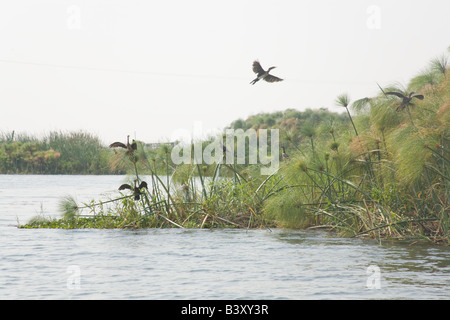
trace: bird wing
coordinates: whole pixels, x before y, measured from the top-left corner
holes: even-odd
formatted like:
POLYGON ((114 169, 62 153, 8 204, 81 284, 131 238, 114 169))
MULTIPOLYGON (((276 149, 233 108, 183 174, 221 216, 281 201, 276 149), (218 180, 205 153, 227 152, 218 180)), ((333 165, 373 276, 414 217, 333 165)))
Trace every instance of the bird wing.
POLYGON ((126 184, 123 184, 117 189, 119 190, 130 189, 131 191, 132 187, 130 185, 126 184))
POLYGON ((277 77, 269 74, 265 77, 264 76, 264 80, 271 83, 274 82, 284 81, 283 80, 283 79, 277 77))
POLYGON ((396 92, 387 92, 384 94, 389 95, 394 95, 401 98, 405 98, 405 97, 402 93, 396 92))
POLYGON ((416 98, 420 100, 423 100, 424 99, 424 95, 423 95, 417 94, 419 95, 414 95, 411 97, 416 98))
POLYGON ((265 72, 263 68, 261 66, 259 62, 260 61, 254 61, 253 64, 253 72, 257 74, 263 73, 265 72))
POLYGON ((123 143, 119 142, 115 142, 109 145, 111 146, 108 147, 112 148, 119 147, 127 149, 126 148, 128 147, 123 143))

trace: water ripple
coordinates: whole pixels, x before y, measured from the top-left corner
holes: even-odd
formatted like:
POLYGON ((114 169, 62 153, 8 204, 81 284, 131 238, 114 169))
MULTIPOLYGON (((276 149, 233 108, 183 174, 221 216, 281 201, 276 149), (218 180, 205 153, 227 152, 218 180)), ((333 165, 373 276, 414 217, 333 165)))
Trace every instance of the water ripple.
POLYGON ((30 177, 24 178, 20 176, 0 176, 0 186, 14 186, 7 189, 1 189, 0 210, 0 299, 446 299, 450 298, 450 267, 449 248, 423 245, 410 246, 397 243, 344 239, 323 231, 261 230, 200 230, 156 229, 137 231, 111 230, 25 230, 12 227, 18 217, 22 220, 34 215, 44 200, 44 208, 55 208, 59 195, 71 193, 74 185, 87 187, 92 183, 96 188, 83 190, 85 195, 107 190, 118 181, 119 177, 73 177, 30 177), (379 270, 379 289, 369 289, 367 285, 372 274, 367 272, 369 266, 377 266, 379 270), (50 183, 56 186, 47 190, 39 187, 50 183))

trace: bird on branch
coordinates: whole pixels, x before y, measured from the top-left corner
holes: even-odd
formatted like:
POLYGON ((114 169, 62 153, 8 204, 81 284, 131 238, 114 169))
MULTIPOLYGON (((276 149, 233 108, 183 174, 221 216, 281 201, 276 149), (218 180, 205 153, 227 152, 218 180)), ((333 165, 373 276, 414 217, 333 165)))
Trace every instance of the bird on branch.
POLYGON ((128 134, 127 139, 127 144, 125 144, 121 142, 115 142, 109 145, 110 148, 114 148, 118 147, 122 148, 127 149, 127 153, 132 154, 133 154, 136 149, 137 151, 137 144, 135 140, 133 138, 131 145, 129 142, 129 138, 130 136, 128 134))
POLYGON ((132 187, 131 185, 127 184, 123 184, 117 189, 119 190, 123 190, 128 189, 133 191, 134 196, 134 200, 140 200, 140 195, 143 194, 142 190, 143 188, 148 189, 148 186, 146 182, 144 181, 142 181, 137 187, 137 183, 138 181, 136 178, 134 181, 134 186, 132 187))
POLYGON ((288 154, 286 153, 285 148, 284 146, 280 147, 282 148, 282 155, 283 159, 288 160, 290 158, 288 154))
POLYGON ((404 109, 407 106, 411 106, 414 104, 411 102, 413 98, 418 98, 416 99, 423 100, 424 98, 424 96, 420 94, 415 94, 415 92, 412 92, 407 96, 402 93, 398 92, 394 92, 392 91, 390 92, 386 92, 386 95, 393 95, 398 97, 402 99, 401 103, 399 107, 397 107, 396 111, 400 111, 404 109))

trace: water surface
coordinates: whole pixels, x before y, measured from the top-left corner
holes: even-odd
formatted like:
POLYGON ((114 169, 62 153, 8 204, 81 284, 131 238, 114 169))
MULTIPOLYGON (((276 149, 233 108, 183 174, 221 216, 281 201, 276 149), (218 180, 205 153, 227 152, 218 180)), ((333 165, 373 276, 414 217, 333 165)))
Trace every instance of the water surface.
POLYGON ((411 245, 394 242, 340 238, 327 232, 308 230, 303 231, 283 230, 207 230, 153 229, 138 231, 116 230, 83 230, 17 229, 17 219, 23 224, 38 213, 58 217, 57 204, 60 197, 69 194, 81 201, 105 198, 119 194, 116 189, 126 178, 119 176, 32 176, 0 175, 0 299, 446 299, 450 298, 450 248, 430 245, 411 245))

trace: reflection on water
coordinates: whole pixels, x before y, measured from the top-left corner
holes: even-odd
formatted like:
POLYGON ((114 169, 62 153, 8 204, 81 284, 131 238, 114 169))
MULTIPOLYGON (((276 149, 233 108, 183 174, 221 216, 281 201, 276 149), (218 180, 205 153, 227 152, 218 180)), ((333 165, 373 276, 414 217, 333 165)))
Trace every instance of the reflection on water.
POLYGON ((450 248, 425 245, 411 245, 395 242, 340 238, 333 234, 321 231, 263 230, 206 230, 154 229, 137 231, 113 230, 26 230, 14 228, 17 218, 24 223, 43 208, 46 214, 56 216, 57 198, 69 194, 86 201, 91 199, 115 194, 117 185, 124 181, 124 177, 112 176, 0 176, 0 258, 0 299, 246 299, 450 299, 450 248), (373 277, 379 277, 379 289, 368 289, 373 277), (371 272, 370 266, 378 266, 379 273, 371 272))

